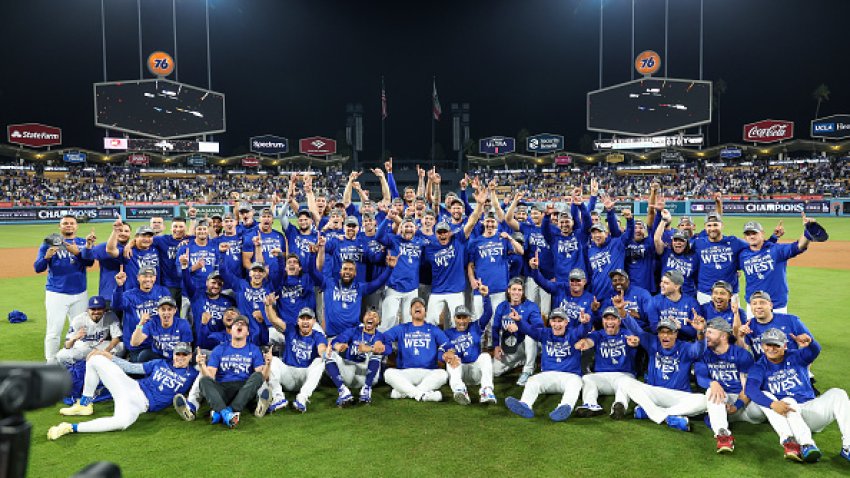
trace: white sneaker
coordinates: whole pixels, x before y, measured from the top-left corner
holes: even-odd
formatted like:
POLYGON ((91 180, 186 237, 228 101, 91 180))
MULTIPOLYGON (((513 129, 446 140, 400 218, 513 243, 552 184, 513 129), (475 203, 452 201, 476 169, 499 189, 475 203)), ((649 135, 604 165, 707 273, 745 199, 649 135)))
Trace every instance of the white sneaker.
POLYGON ((518 379, 516 383, 516 385, 523 387, 524 387, 531 376, 531 374, 527 372, 522 372, 518 379))
POLYGON ((260 418, 264 416, 268 410, 271 403, 271 393, 268 388, 264 388, 260 393, 258 399, 256 408, 254 414, 256 417, 260 418))
POLYGON ((397 390, 396 389, 392 389, 390 394, 390 398, 393 399, 401 399, 408 398, 408 397, 397 390))
POLYGON ((480 392, 480 403, 485 404, 493 404, 497 403, 497 398, 494 393, 491 387, 483 387, 480 392))
POLYGON ((276 397, 269 407, 268 412, 271 413, 275 412, 275 411, 287 408, 289 404, 285 396, 276 397))
POLYGON ((48 431, 47 436, 49 440, 56 440, 61 437, 65 435, 69 434, 73 432, 73 428, 71 424, 66 422, 61 423, 52 427, 48 431))
MULTIPOLYGON (((420 396, 419 401, 438 402, 442 400, 442 395, 440 391, 431 391, 425 392, 420 396)), ((468 401, 468 395, 467 398, 468 401)))
POLYGON ((461 405, 469 405, 471 402, 468 392, 466 389, 455 390, 453 396, 454 400, 461 405))

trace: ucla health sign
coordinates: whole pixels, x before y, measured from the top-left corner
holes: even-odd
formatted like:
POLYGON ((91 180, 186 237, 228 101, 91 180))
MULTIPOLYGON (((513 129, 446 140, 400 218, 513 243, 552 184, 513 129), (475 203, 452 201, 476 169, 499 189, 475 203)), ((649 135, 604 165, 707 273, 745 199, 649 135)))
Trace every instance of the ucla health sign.
POLYGON ((533 136, 529 136, 526 141, 526 151, 536 153, 547 153, 562 150, 564 146, 564 137, 560 135, 550 134, 538 134, 533 136))
POLYGON ((816 138, 841 139, 850 138, 850 115, 835 115, 827 117, 819 118, 811 121, 811 137, 816 138))
POLYGON ((491 136, 493 137, 484 138, 479 140, 479 152, 483 154, 500 155, 510 153, 515 151, 515 138, 498 136, 491 136))

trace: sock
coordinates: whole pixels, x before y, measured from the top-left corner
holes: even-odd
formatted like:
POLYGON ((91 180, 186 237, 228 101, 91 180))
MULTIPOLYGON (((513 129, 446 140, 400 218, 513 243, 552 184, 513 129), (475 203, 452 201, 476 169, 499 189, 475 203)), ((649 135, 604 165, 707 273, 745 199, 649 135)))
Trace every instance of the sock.
POLYGON ((77 423, 73 423, 72 426, 72 431, 75 433, 79 432, 78 431, 78 425, 77 423))
POLYGON ((326 371, 328 375, 336 386, 339 391, 344 385, 338 365, 332 361, 328 361, 325 365, 326 371))
POLYGON ((371 387, 374 382, 376 375, 379 373, 381 364, 380 360, 370 360, 368 364, 368 371, 365 380, 365 386, 371 387))
POLYGON ((81 406, 86 406, 92 403, 93 398, 91 397, 86 396, 82 396, 79 402, 81 406))

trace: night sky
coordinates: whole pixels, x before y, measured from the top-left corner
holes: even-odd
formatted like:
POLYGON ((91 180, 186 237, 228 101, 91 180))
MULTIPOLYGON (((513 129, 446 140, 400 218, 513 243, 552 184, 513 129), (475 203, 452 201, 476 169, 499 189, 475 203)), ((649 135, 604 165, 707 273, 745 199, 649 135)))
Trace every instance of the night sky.
MULTIPOLYGON (((472 136, 515 135, 521 129, 565 135, 567 150, 578 150, 578 141, 585 133, 585 93, 598 87, 599 0, 481 0, 373 2, 369 1, 209 0, 212 89, 227 95, 227 133, 218 136, 224 155, 245 152, 249 136, 268 133, 286 136, 294 144, 298 138, 315 135, 335 137, 345 128, 345 104, 357 102, 364 104, 365 149, 360 158, 370 163, 380 156, 380 81, 383 74, 388 98, 387 147, 398 157, 423 158, 428 156, 431 131, 431 82, 435 74, 444 115, 437 127, 437 139, 451 155, 450 102, 470 102, 472 136)), ((846 32, 850 6, 847 0, 705 0, 704 80, 725 79, 729 91, 720 99, 722 141, 740 141, 742 124, 766 118, 795 120, 798 138, 806 136, 817 105, 810 94, 822 82, 833 92, 819 115, 850 113, 850 67, 846 32)), ((32 0, 0 2, 0 40, 5 52, 0 77, 0 123, 38 122, 63 127, 64 145, 101 149, 103 132, 93 126, 92 83, 103 81, 100 0, 32 0)), ((128 80, 140 77, 136 0, 106 0, 107 81, 128 80)), ((207 87, 204 0, 177 0, 177 73, 181 82, 207 87)), ((668 77, 699 79, 699 0, 670 0, 668 77)), ((631 0, 604 0, 604 86, 632 79, 631 0)), ((172 0, 141 0, 143 58, 156 49, 173 53, 172 0)), ((664 57, 664 0, 636 0, 635 50, 654 49, 664 57)), ((710 143, 716 144, 716 125, 711 126, 710 143)))

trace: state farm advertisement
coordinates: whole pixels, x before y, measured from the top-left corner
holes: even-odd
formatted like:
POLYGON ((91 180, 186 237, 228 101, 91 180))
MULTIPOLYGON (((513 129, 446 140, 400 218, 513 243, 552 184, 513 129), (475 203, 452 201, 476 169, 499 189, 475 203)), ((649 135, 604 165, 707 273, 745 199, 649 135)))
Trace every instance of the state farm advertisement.
POLYGON ((770 119, 744 125, 743 132, 743 139, 746 142, 761 143, 771 143, 785 140, 792 139, 794 135, 794 123, 790 121, 770 119))
POLYGON ((41 147, 61 145, 61 128, 35 123, 27 123, 25 124, 13 124, 7 126, 7 139, 9 143, 33 147, 41 147))

